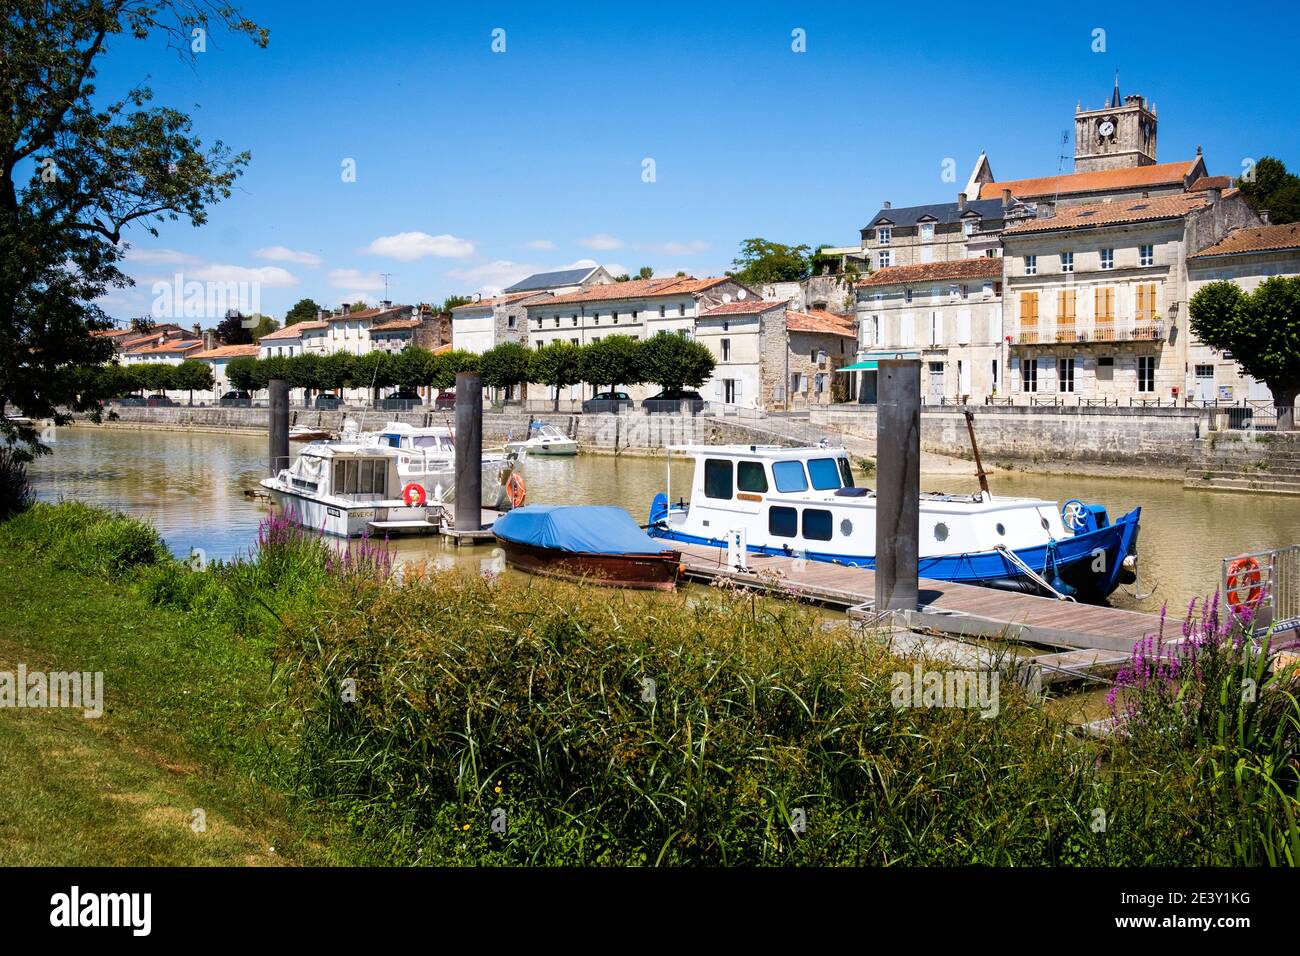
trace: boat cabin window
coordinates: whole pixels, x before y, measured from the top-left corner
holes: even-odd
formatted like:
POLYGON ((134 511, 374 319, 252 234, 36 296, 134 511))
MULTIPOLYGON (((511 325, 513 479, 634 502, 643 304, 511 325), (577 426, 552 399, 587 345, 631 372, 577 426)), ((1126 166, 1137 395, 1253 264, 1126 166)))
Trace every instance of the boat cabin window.
POLYGON ((835 459, 829 458, 821 458, 808 460, 808 471, 814 490, 838 490, 841 486, 839 470, 835 459))
POLYGON ((412 436, 410 439, 410 447, 424 449, 437 449, 440 445, 439 436, 412 436))
POLYGON ((737 488, 743 492, 764 493, 768 491, 768 483, 762 462, 756 461, 738 461, 737 466, 737 488))
POLYGON ((793 538, 797 536, 798 528, 798 515, 796 509, 787 507, 774 506, 769 509, 769 533, 774 536, 793 538))
POLYGON ((334 463, 332 492, 337 495, 387 495, 387 459, 361 458, 336 460, 334 463))
POLYGON ((806 491, 808 487, 802 463, 798 461, 779 461, 773 463, 772 468, 773 476, 778 492, 787 493, 806 491))
POLYGON ((832 539, 833 522, 831 512, 827 510, 807 508, 803 512, 802 516, 803 526, 803 535, 805 539, 828 541, 832 539))
POLYGON ((704 473, 704 495, 709 498, 730 500, 733 495, 733 466, 731 460, 719 459, 706 459, 704 473))
POLYGON ((839 458, 839 466, 844 487, 849 488, 856 487, 848 457, 839 458))

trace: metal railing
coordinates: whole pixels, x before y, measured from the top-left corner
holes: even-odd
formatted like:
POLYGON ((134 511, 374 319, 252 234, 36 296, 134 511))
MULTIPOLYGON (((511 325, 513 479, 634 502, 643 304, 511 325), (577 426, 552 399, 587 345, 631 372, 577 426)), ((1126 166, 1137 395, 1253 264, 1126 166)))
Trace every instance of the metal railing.
POLYGON ((1226 602, 1233 611, 1249 623, 1255 633, 1265 632, 1271 627, 1275 632, 1300 629, 1300 545, 1243 554, 1222 559, 1220 585, 1226 602))
POLYGON ((1105 343, 1155 341, 1163 341, 1165 337, 1163 320, 1134 320, 1123 322, 1094 322, 1089 325, 1073 322, 1044 322, 1032 324, 1021 324, 1012 335, 1012 345, 1039 345, 1073 343, 1105 343))

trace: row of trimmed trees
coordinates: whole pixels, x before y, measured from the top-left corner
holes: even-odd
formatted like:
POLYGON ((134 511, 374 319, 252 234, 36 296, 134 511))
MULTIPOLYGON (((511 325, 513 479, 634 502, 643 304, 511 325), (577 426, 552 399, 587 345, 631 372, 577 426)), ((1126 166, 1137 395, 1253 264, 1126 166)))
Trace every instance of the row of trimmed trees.
POLYGON ((128 365, 110 364, 99 367, 90 367, 87 372, 95 378, 86 391, 109 399, 137 393, 164 393, 168 391, 189 391, 192 404, 193 392, 211 390, 215 383, 211 365, 197 361, 185 361, 178 364, 151 362, 128 365))
POLYGON ((304 354, 290 357, 236 358, 228 364, 226 374, 232 388, 250 391, 263 389, 271 379, 284 379, 291 388, 302 388, 308 394, 349 388, 366 388, 377 398, 383 389, 453 388, 457 372, 479 372, 485 387, 507 390, 532 382, 551 388, 557 409, 561 389, 582 383, 598 389, 652 383, 667 389, 699 388, 711 375, 715 365, 713 354, 704 346, 677 334, 661 333, 644 341, 616 334, 582 347, 561 340, 533 350, 520 343, 503 343, 482 354, 456 350, 438 353, 413 346, 395 354, 377 351, 358 355, 342 352, 326 355, 304 354))

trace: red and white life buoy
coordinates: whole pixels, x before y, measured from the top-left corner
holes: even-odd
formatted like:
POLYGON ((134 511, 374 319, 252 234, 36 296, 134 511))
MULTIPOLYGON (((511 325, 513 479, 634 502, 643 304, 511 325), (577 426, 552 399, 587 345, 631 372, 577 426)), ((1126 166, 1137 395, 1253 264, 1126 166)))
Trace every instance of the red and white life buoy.
POLYGON ((506 490, 507 496, 513 507, 517 508, 522 506, 526 497, 526 487, 522 476, 515 472, 507 479, 506 486, 506 490))
POLYGON ((1261 578, 1260 566, 1253 557, 1239 557, 1230 563, 1226 580, 1226 600, 1234 609, 1242 606, 1253 607, 1260 597, 1262 592, 1260 585, 1261 578))
POLYGON ((424 487, 420 484, 416 482, 410 482, 403 488, 402 495, 403 500, 408 507, 422 507, 426 504, 427 496, 424 487))

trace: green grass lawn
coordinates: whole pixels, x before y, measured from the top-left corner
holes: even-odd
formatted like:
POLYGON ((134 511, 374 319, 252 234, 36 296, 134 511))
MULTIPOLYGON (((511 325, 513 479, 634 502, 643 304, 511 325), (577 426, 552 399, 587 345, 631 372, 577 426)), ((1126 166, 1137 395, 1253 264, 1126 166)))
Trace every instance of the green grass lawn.
POLYGON ((4 794, 0 801, 0 865, 268 865, 335 862, 337 858, 318 840, 303 836, 311 827, 284 795, 252 780, 242 753, 250 746, 241 719, 264 707, 269 685, 269 661, 262 651, 215 638, 204 620, 150 605, 127 585, 93 579, 5 549, 0 554, 0 670, 13 671, 22 662, 31 670, 104 671, 105 714, 89 720, 78 710, 0 710, 0 764, 6 768, 4 794), (202 810, 204 826, 196 832, 194 810, 202 810))

